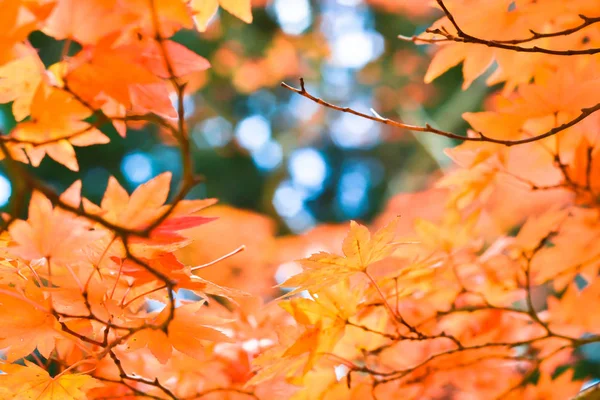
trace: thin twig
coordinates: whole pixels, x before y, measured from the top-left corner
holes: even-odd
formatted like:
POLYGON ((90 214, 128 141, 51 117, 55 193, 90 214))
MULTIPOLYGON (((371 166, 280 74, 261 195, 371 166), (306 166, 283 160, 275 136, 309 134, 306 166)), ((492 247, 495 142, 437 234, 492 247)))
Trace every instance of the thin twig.
MULTIPOLYGON (((528 38, 503 41, 501 40, 488 40, 479 38, 466 33, 458 24, 454 16, 449 10, 442 0, 436 0, 446 16, 456 30, 456 35, 451 34, 445 29, 429 29, 425 32, 442 36, 446 41, 450 41, 462 43, 468 43, 484 45, 488 47, 527 53, 539 53, 560 56, 591 55, 600 53, 600 48, 557 50, 545 48, 537 46, 528 47, 520 46, 517 44, 530 42, 534 40, 547 37, 562 36, 571 34, 600 21, 600 17, 590 18, 582 15, 578 16, 583 19, 583 23, 576 27, 553 33, 547 34, 541 34, 531 30, 532 36, 528 38)), ((402 40, 419 41, 432 43, 432 41, 425 38, 400 36, 402 40)), ((435 40, 436 43, 441 40, 435 40)))
POLYGON ((434 128, 429 124, 422 126, 412 125, 375 115, 371 115, 357 111, 349 107, 341 107, 325 101, 312 95, 305 89, 304 80, 300 77, 300 88, 295 88, 282 81, 281 86, 308 99, 316 103, 335 110, 348 113, 383 124, 416 132, 426 132, 462 141, 483 142, 495 143, 507 146, 511 146, 534 142, 557 134, 575 125, 600 109, 600 103, 588 108, 583 108, 578 116, 573 119, 536 136, 514 140, 495 139, 487 136, 481 132, 477 132, 479 137, 472 137, 460 135, 450 132, 434 128))

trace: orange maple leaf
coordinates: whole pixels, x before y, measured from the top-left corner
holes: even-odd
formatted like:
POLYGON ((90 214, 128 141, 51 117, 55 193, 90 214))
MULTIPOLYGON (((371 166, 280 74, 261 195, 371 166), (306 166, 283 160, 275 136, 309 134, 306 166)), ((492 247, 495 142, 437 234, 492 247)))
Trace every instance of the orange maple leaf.
MULTIPOLYGON (((99 207, 88 200, 83 198, 84 209, 88 212, 100 215, 108 221, 128 229, 144 229, 160 216, 169 206, 165 205, 170 189, 172 173, 165 172, 137 187, 130 196, 114 177, 110 177, 106 191, 99 207)), ((204 199, 200 200, 192 200, 179 202, 169 217, 156 228, 156 237, 166 236, 213 220, 214 218, 195 216, 194 213, 216 203, 216 199, 204 199)))
MULTIPOLYGON (((55 263, 66 263, 79 261, 83 255, 82 250, 88 245, 101 238, 105 233, 98 230, 94 231, 90 230, 90 224, 86 219, 78 217, 59 208, 53 208, 52 203, 42 194, 34 191, 29 206, 29 215, 27 221, 17 220, 8 229, 14 245, 8 249, 10 253, 26 260, 34 260, 43 258, 50 259, 55 263)), ((67 195, 71 192, 67 190, 67 195)), ((63 200, 67 197, 63 195, 63 200)))
POLYGON ((3 28, 0 34, 0 65, 12 59, 14 55, 13 51, 15 46, 27 38, 28 34, 36 29, 38 25, 38 21, 36 16, 27 6, 28 2, 17 0, 0 0, 0 8, 2 11, 0 14, 0 24, 3 28))
POLYGON ((47 302, 41 290, 30 281, 24 291, 18 291, 9 287, 0 287, 0 323, 2 327, 0 334, 0 349, 6 349, 7 360, 11 362, 31 354, 36 348, 44 357, 48 357, 55 347, 55 340, 61 336, 60 329, 56 320, 49 310, 47 302))
POLYGON ((95 44, 102 38, 112 33, 117 32, 125 26, 134 22, 137 18, 136 14, 117 5, 117 0, 59 0, 44 24, 43 32, 59 40, 72 39, 83 45, 95 44))
MULTIPOLYGON (((208 315, 203 302, 199 301, 195 303, 184 305, 175 309, 175 314, 168 328, 168 333, 158 329, 144 329, 136 333, 127 341, 128 349, 132 351, 142 348, 148 347, 154 356, 163 364, 168 361, 174 348, 183 353, 196 358, 202 357, 207 342, 229 342, 233 340, 215 327, 230 321, 208 315)), ((169 315, 169 308, 165 307, 160 313, 154 315, 150 320, 157 325, 163 323, 169 315)))
POLYGON ((79 169, 73 145, 81 146, 106 143, 110 140, 101 132, 93 126, 83 120, 92 114, 92 110, 81 103, 70 94, 62 90, 48 86, 42 83, 38 87, 31 103, 31 120, 22 123, 10 134, 13 138, 25 143, 23 146, 34 166, 38 166, 43 158, 47 154, 56 161, 75 171, 79 169))

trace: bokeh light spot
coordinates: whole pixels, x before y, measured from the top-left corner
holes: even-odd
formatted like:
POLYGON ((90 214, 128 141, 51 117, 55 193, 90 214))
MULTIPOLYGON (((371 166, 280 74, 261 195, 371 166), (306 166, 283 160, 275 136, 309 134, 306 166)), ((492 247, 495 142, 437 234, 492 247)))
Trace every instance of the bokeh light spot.
POLYGON ((381 35, 374 31, 355 30, 343 33, 335 38, 332 44, 332 58, 335 65, 340 66, 359 69, 363 67, 368 63, 381 55, 384 49, 384 41, 381 35))
POLYGON ((127 155, 122 159, 121 170, 125 177, 130 183, 137 184, 144 183, 152 177, 152 165, 150 157, 147 154, 139 152, 135 152, 127 155))
POLYGON ((327 176, 328 170, 327 164, 325 159, 317 150, 310 148, 305 148, 303 149, 299 149, 293 152, 290 157, 288 166, 290 174, 295 184, 299 185, 308 189, 315 190, 321 189, 327 176))
POLYGON ((11 183, 5 176, 0 174, 0 207, 6 205, 9 201, 10 197, 12 193, 12 187, 11 183))
POLYGON ((275 191, 273 199, 273 205, 280 216, 290 218, 297 214, 302 210, 304 203, 304 193, 297 189, 288 181, 281 183, 275 191))
POLYGON ((273 7, 279 24, 284 32, 288 34, 295 35, 301 34, 304 31, 310 26, 312 19, 311 7, 308 0, 296 0, 292 1, 286 0, 275 0, 273 7))
POLYGON ((236 138, 241 146, 251 151, 255 151, 258 150, 269 141, 271 134, 271 128, 267 119, 259 115, 254 115, 244 119, 236 126, 236 138))
POLYGON ((252 157, 256 165, 262 170, 271 170, 279 166, 283 158, 283 152, 280 144, 276 141, 270 140, 258 150, 252 153, 252 157))

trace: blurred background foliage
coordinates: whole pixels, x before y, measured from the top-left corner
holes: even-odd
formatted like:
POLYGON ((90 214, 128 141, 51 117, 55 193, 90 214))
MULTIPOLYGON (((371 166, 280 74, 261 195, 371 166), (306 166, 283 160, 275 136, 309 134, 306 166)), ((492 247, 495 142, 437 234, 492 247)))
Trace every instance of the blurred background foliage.
MULTIPOLYGON (((281 80, 297 87, 302 75, 310 92, 328 101, 366 112, 371 108, 383 116, 419 124, 426 122, 443 129, 460 132, 466 128, 461 116, 464 111, 478 110, 489 90, 480 79, 466 91, 461 90, 460 71, 456 68, 428 86, 422 82, 432 48, 401 41, 396 36, 418 34, 440 15, 423 0, 260 0, 254 2, 254 23, 248 25, 221 11, 204 34, 190 31, 179 32, 174 39, 208 59, 213 67, 197 75, 186 77, 189 83, 185 102, 197 173, 206 179, 191 193, 191 197, 216 197, 223 203, 265 214, 278 221, 279 233, 303 232, 321 222, 337 222, 350 219, 369 221, 379 212, 392 194, 422 189, 449 164, 442 151, 453 144, 438 136, 416 135, 322 107, 281 87, 281 80)), ((132 126, 124 140, 108 124, 101 129, 111 137, 111 143, 77 149, 81 172, 73 173, 47 157, 35 173, 61 192, 77 179, 82 179, 84 196, 99 202, 111 174, 131 189, 164 171, 173 171, 175 185, 181 173, 179 155, 173 140, 153 126, 132 126)), ((78 49, 75 44, 56 41, 36 31, 29 39, 47 66, 57 62, 67 53, 73 55, 78 49)), ((14 126, 9 103, 0 108, 0 126, 6 133, 14 126)), ((11 183, 0 175, 0 204, 6 204, 10 195, 11 183)))
MULTIPOLYGON (((442 151, 455 144, 450 139, 394 129, 351 115, 327 109, 281 87, 282 80, 298 88, 301 75, 309 92, 329 102, 367 112, 372 108, 382 116, 416 124, 428 123, 441 129, 461 133, 468 127, 461 117, 463 112, 480 110, 487 95, 495 89, 484 85, 485 75, 463 92, 460 67, 456 67, 431 84, 422 83, 433 46, 419 46, 399 40, 398 34, 409 36, 419 34, 441 15, 424 0, 253 0, 254 22, 249 25, 221 10, 204 33, 181 31, 173 38, 209 60, 213 68, 188 78, 188 92, 185 102, 196 172, 206 179, 188 195, 195 198, 216 197, 221 203, 257 212, 273 219, 280 234, 305 232, 320 223, 337 222, 353 219, 369 222, 383 209, 388 199, 395 194, 420 190, 436 179, 451 162, 442 151)), ((163 172, 172 171, 174 186, 181 175, 181 161, 174 140, 155 126, 129 126, 127 137, 122 139, 109 123, 101 128, 112 140, 108 144, 76 148, 81 172, 74 173, 48 157, 32 172, 60 192, 80 178, 83 182, 83 196, 99 203, 111 174, 130 190, 163 172)), ((29 38, 47 67, 80 50, 76 44, 58 41, 35 31, 29 38)), ((598 374, 599 349, 596 343, 581 348, 587 359, 576 366, 576 375, 598 374)), ((9 103, 0 106, 0 130, 6 134, 15 126, 9 103)), ((0 171, 0 210, 8 204, 13 183, 0 171)), ((210 242, 207 248, 194 248, 209 261, 229 251, 210 242)), ((252 281, 246 285, 272 285, 251 272, 238 278, 252 281)), ((232 283, 233 277, 205 276, 218 283, 232 283)), ((250 218, 240 230, 251 230, 261 222, 250 218)), ((260 258, 249 249, 245 256, 260 258)))

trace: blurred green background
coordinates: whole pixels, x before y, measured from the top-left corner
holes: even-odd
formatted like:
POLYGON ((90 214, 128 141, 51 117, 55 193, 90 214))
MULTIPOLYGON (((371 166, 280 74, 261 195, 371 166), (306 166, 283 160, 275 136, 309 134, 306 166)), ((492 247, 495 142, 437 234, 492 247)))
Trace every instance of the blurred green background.
MULTIPOLYGON (((304 76, 310 92, 329 101, 365 112, 372 108, 383 116, 420 124, 427 122, 443 129, 460 132, 467 128, 461 118, 462 112, 478 110, 489 89, 479 80, 466 91, 461 90, 460 68, 455 68, 432 84, 426 86, 422 81, 433 49, 396 39, 399 34, 412 35, 423 31, 439 15, 416 0, 400 7, 393 1, 332 0, 328 1, 275 0, 259 2, 253 11, 254 23, 247 25, 221 10, 206 32, 182 31, 173 38, 208 59, 214 66, 201 76, 191 78, 196 89, 185 101, 196 171, 207 179, 191 193, 191 197, 218 197, 221 202, 268 215, 279 222, 280 233, 302 232, 321 222, 334 222, 352 219, 368 221, 378 213, 392 194, 423 188, 449 163, 442 150, 452 145, 451 141, 436 136, 411 134, 350 115, 326 109, 281 87, 281 80, 299 87, 298 76, 304 76)), ((77 179, 83 179, 84 196, 99 202, 111 174, 131 190, 161 172, 173 171, 175 185, 181 173, 179 154, 172 142, 152 126, 129 130, 126 139, 119 137, 110 125, 101 128, 112 138, 109 144, 77 149, 81 172, 75 174, 46 157, 35 173, 61 192, 77 179)), ((65 45, 35 31, 29 38, 47 66, 59 61, 65 45)), ((14 125, 9 104, 0 109, 0 127, 7 133, 14 125)), ((10 182, 0 178, 0 204, 6 205, 10 194, 10 182)), ((71 44, 70 55, 79 50, 71 44)))

